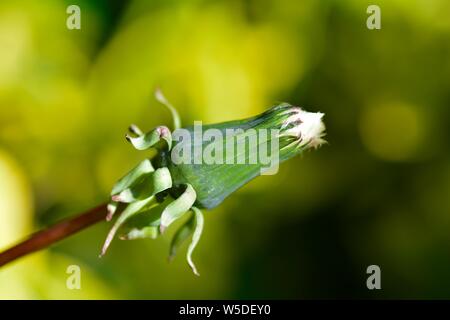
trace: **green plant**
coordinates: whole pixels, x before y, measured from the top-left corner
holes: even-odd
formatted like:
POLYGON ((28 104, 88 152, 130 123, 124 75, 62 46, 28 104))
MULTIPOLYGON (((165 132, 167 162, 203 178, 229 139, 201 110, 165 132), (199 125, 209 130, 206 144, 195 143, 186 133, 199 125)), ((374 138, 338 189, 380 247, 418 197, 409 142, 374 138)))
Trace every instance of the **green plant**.
POLYGON ((236 190, 260 174, 273 173, 273 169, 278 168, 278 164, 295 156, 310 148, 316 148, 325 142, 323 139, 325 127, 322 121, 323 114, 307 112, 298 107, 285 103, 278 104, 261 114, 247 119, 202 126, 203 129, 214 133, 207 139, 196 139, 196 125, 182 129, 180 118, 176 110, 166 99, 159 90, 155 98, 172 112, 174 130, 173 134, 166 126, 160 126, 145 134, 134 124, 129 128, 130 134, 125 137, 138 151, 154 147, 158 152, 152 159, 145 159, 115 184, 111 192, 111 202, 107 205, 102 205, 36 233, 26 240, 0 253, 0 267, 31 252, 42 249, 64 238, 104 219, 110 221, 117 212, 119 214, 104 243, 101 255, 105 253, 118 230, 124 230, 121 239, 155 238, 174 222, 189 212, 190 216, 174 235, 170 248, 170 258, 174 257, 179 246, 192 235, 191 241, 187 251, 187 260, 194 273, 199 275, 192 259, 192 254, 202 234, 204 218, 200 208, 210 209, 215 207, 236 190), (272 151, 262 156, 261 151, 269 146, 272 151), (220 161, 220 155, 227 155, 226 161, 220 161), (183 151, 181 155, 173 151, 183 151), (247 139, 255 144, 246 143, 247 139), (211 157, 204 158, 205 153, 211 157))
MULTIPOLYGON (((175 143, 169 128, 160 126, 145 134, 133 124, 129 129, 130 134, 125 137, 138 151, 154 147, 158 152, 154 158, 144 160, 116 183, 112 190, 107 219, 111 219, 122 203, 121 212, 114 225, 109 232, 102 250, 103 256, 120 227, 124 229, 121 239, 155 238, 174 222, 190 211, 191 215, 175 234, 171 244, 170 257, 174 256, 179 246, 192 234, 192 240, 187 251, 187 260, 194 273, 199 275, 192 259, 192 253, 200 238, 202 232, 204 219, 200 208, 210 209, 218 205, 228 196, 247 182, 264 172, 266 163, 262 162, 261 151, 262 147, 272 146, 270 157, 276 156, 272 167, 312 147, 317 147, 323 143, 324 126, 321 120, 323 114, 306 112, 287 103, 281 103, 257 116, 247 119, 203 126, 203 130, 210 130, 215 133, 215 139, 196 139, 196 127, 185 128, 185 136, 175 143), (203 150, 214 151, 213 161, 204 158, 203 150), (228 162, 216 160, 223 159, 224 154, 232 154, 228 162), (256 143, 253 147, 244 143, 253 138, 256 143), (182 156, 173 153, 176 149, 185 151, 182 156), (236 145, 245 146, 236 152, 236 145)), ((172 112, 175 131, 180 130, 181 122, 176 110, 158 90, 155 97, 172 112)))

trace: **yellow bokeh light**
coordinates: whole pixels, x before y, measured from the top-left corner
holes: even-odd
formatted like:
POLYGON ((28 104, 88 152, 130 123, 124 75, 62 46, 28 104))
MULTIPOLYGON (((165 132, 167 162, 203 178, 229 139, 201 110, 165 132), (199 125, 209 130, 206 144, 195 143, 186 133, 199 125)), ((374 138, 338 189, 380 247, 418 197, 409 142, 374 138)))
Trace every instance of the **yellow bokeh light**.
POLYGON ((425 132, 425 122, 423 118, 416 107, 403 103, 390 103, 371 106, 364 110, 359 121, 360 133, 363 142, 369 151, 378 157, 390 161, 404 161, 413 159, 417 154, 417 152, 422 143, 425 132))
POLYGON ((32 230, 32 202, 31 189, 25 176, 21 169, 6 152, 0 150, 0 249, 10 245, 11 241, 16 241, 25 236, 32 230))

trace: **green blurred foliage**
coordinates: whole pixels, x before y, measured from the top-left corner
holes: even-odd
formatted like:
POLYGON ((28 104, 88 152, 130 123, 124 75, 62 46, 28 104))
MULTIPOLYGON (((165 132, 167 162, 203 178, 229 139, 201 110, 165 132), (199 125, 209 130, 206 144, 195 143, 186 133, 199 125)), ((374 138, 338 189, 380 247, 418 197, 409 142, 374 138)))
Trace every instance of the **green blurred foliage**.
POLYGON ((276 101, 287 101, 313 111, 324 111, 329 144, 284 164, 276 176, 262 176, 238 191, 218 208, 206 213, 204 234, 194 256, 202 277, 193 277, 182 256, 169 265, 166 260, 172 230, 161 239, 130 242, 115 241, 105 258, 97 258, 109 225, 105 223, 93 227, 42 252, 11 264, 0 275, 0 298, 172 298, 450 298, 450 165, 448 148, 450 109, 450 1, 381 0, 382 30, 366 29, 367 7, 372 1, 305 0, 153 1, 75 1, 81 8, 82 30, 66 29, 66 7, 74 1, 20 1, 0 2, 0 246, 4 248, 37 229, 104 201, 115 180, 148 154, 132 149, 123 136, 130 122, 148 129, 160 124, 170 124, 169 114, 152 100, 152 90, 158 85, 179 110, 186 125, 197 119, 208 123, 240 118, 259 113, 276 101), (73 263, 82 266, 82 291, 65 289, 66 268, 73 263), (382 269, 382 291, 366 290, 366 268, 375 263, 382 269))

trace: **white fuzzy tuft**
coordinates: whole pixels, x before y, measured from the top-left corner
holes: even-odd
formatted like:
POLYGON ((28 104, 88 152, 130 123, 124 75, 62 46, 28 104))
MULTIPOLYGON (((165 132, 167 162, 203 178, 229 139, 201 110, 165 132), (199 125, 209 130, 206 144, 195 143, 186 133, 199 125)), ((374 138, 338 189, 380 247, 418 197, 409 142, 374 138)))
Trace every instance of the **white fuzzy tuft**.
POLYGON ((299 108, 295 108, 296 113, 290 116, 286 121, 282 127, 287 127, 290 123, 295 123, 294 127, 288 129, 285 134, 293 136, 300 138, 300 146, 309 145, 307 146, 316 148, 326 142, 322 138, 325 134, 325 126, 322 121, 323 113, 317 112, 318 113, 307 112, 299 108))

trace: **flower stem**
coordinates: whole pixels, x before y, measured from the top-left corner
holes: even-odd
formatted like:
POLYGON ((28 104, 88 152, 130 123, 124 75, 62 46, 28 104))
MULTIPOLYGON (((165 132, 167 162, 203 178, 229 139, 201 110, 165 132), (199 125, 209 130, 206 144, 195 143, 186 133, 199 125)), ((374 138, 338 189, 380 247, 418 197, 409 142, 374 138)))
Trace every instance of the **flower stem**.
POLYGON ((71 235, 105 219, 107 214, 106 205, 105 203, 94 208, 68 219, 64 220, 34 234, 27 239, 0 253, 0 267, 19 258, 31 253, 45 248, 71 235))

